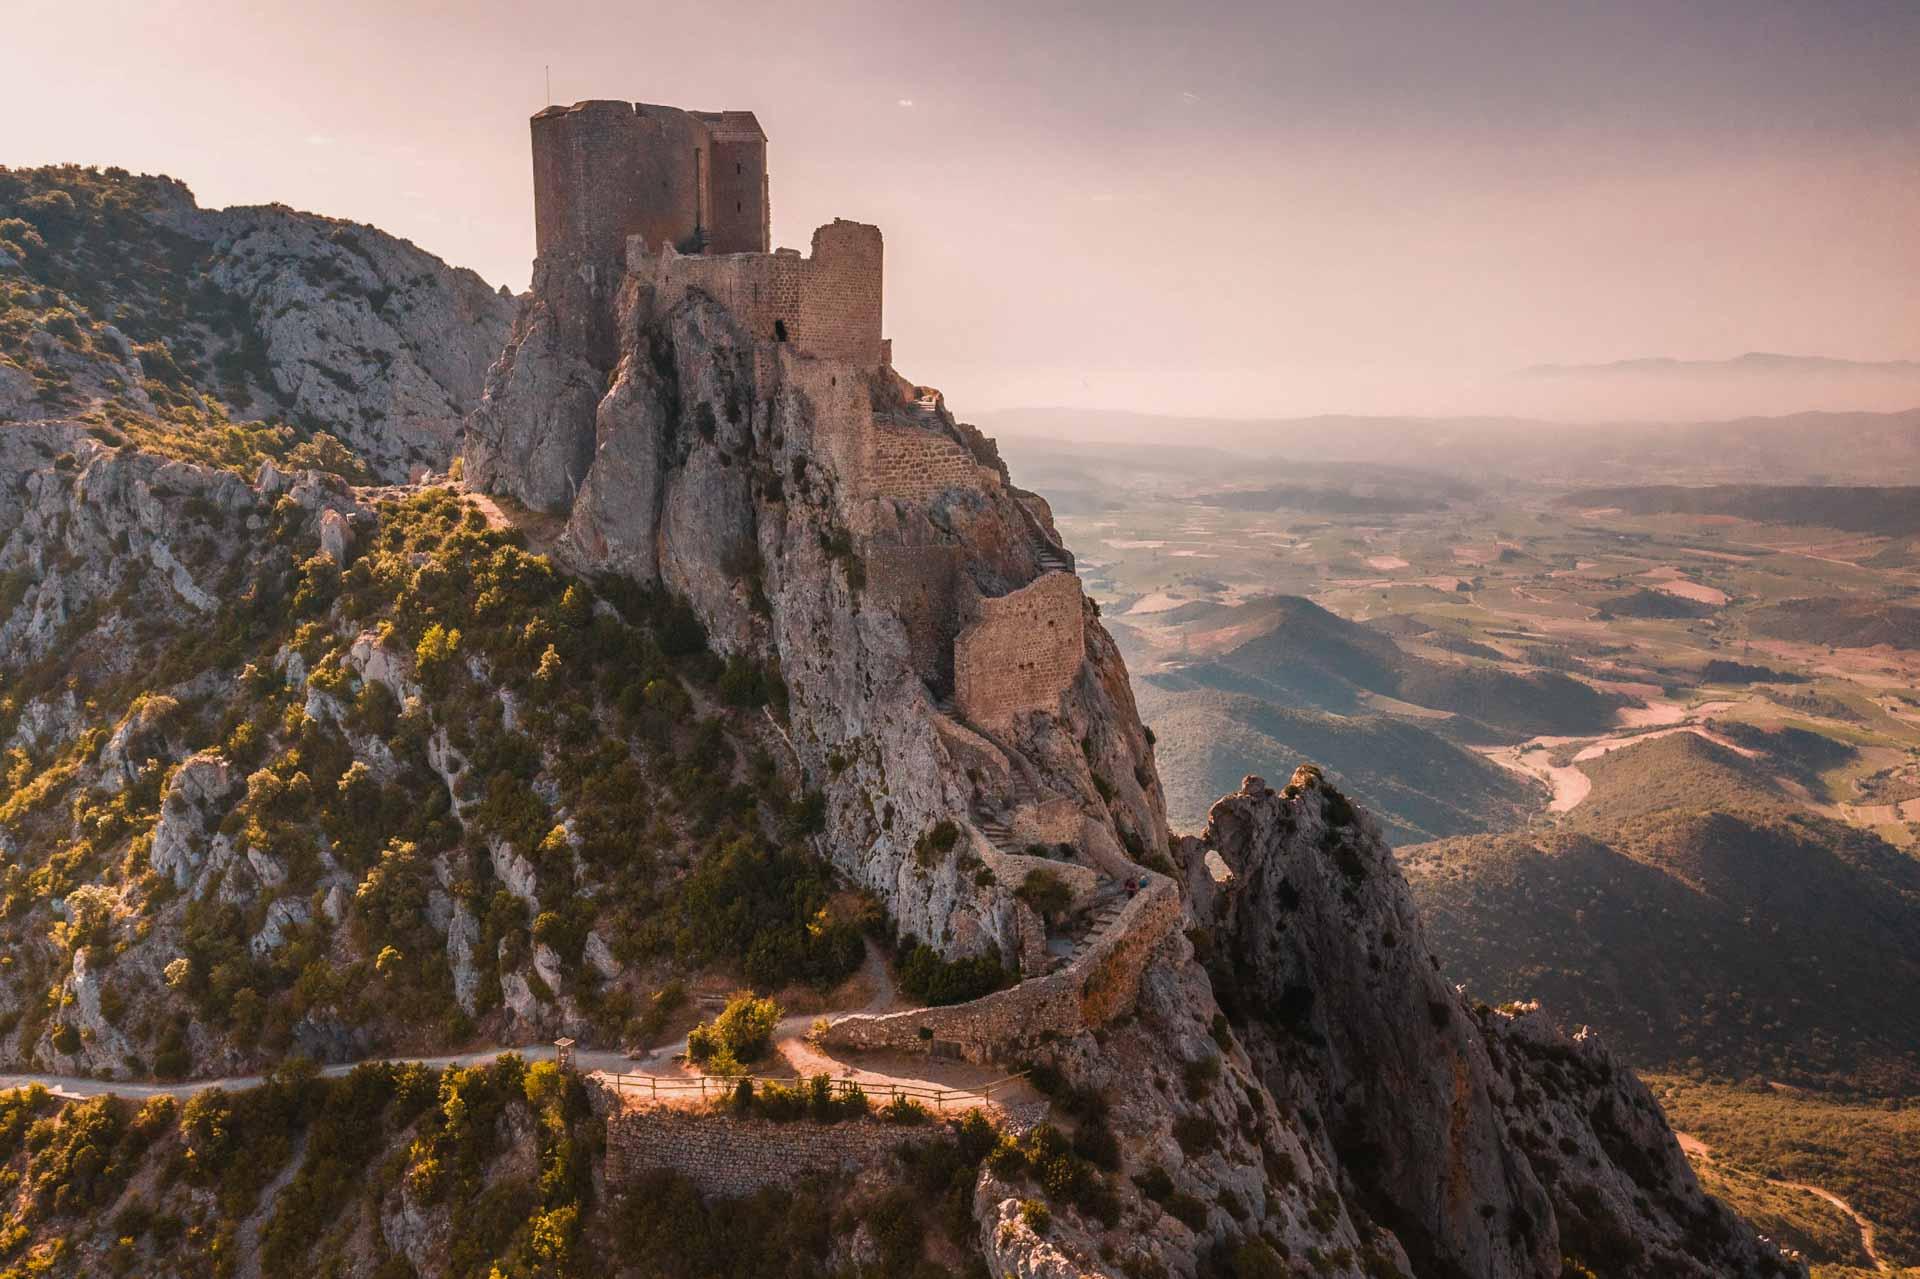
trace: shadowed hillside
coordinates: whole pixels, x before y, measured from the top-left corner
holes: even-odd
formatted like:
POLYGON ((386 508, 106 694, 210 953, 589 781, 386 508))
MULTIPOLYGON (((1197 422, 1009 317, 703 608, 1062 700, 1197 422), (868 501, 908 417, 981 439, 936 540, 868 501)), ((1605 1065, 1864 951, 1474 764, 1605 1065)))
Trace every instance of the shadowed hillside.
POLYGON ((1620 750, 1581 766, 1593 778, 1593 792, 1554 834, 1466 837, 1402 851, 1403 863, 1451 973, 1489 1001, 1537 997, 1567 1020, 1591 1022, 1645 1065, 1718 1068, 1815 1082, 1851 1073, 1859 1082, 1899 1090, 1920 1086, 1920 936, 1911 923, 1920 909, 1920 866, 1867 833, 1794 809, 1760 764, 1692 735, 1679 733, 1620 750))
POLYGON ((1391 843, 1400 844, 1502 828, 1521 822, 1541 802, 1528 782, 1414 723, 1384 715, 1341 716, 1287 707, 1252 696, 1210 690, 1179 692, 1161 686, 1161 677, 1151 675, 1140 683, 1138 703, 1159 741, 1171 823, 1181 828, 1199 828, 1215 798, 1236 785, 1248 772, 1282 777, 1307 761, 1323 766, 1343 788, 1378 815, 1391 843))
POLYGON ((1886 645, 1902 649, 1920 649, 1920 608, 1898 605, 1872 599, 1832 598, 1793 599, 1753 613, 1748 622, 1753 635, 1793 642, 1824 645, 1840 648, 1863 648, 1886 645))
POLYGON ((1583 509, 1614 507, 1631 514, 1678 514, 1731 516, 1759 522, 1819 527, 1897 537, 1920 533, 1920 489, 1908 486, 1724 485, 1702 486, 1655 485, 1581 490, 1559 499, 1559 506, 1583 509))
POLYGON ((1381 695, 1454 715, 1455 719, 1437 721, 1449 735, 1472 741, 1509 739, 1537 734, 1597 731, 1609 725, 1622 700, 1554 671, 1518 673, 1486 664, 1429 661, 1404 652, 1390 635, 1341 618, 1307 599, 1276 597, 1247 604, 1264 631, 1211 662, 1184 665, 1178 673, 1192 685, 1246 693, 1345 714, 1364 705, 1363 693, 1381 695))

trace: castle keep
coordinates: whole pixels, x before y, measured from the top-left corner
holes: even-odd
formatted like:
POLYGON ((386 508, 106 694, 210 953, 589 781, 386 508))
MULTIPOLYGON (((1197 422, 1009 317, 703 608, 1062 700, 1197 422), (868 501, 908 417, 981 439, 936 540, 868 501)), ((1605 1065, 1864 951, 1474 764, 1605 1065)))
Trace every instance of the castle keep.
MULTIPOLYGON (((890 344, 883 336, 883 244, 878 227, 839 218, 815 231, 808 254, 771 245, 766 134, 751 111, 703 112, 621 100, 548 107, 531 118, 538 272, 568 283, 553 296, 575 296, 573 321, 603 335, 622 280, 659 316, 697 295, 722 307, 751 347, 754 403, 793 393, 812 407, 811 453, 837 476, 847 524, 856 534, 876 523, 863 504, 893 502, 924 508, 957 495, 1006 489, 1002 472, 947 415, 937 395, 894 374, 890 344)), ((863 548, 875 600, 899 617, 920 672, 936 690, 952 689, 954 710, 980 727, 1006 725, 1024 711, 1054 712, 1085 662, 1083 597, 1069 559, 1018 494, 1012 494, 1027 548, 998 580, 978 584, 943 546, 869 538, 863 548)))
POLYGON ((586 101, 569 107, 551 106, 531 118, 538 255, 566 255, 609 265, 623 261, 628 237, 641 236, 655 249, 670 245, 679 252, 764 253, 770 248, 765 136, 751 111, 690 112, 670 107, 615 101, 586 101))

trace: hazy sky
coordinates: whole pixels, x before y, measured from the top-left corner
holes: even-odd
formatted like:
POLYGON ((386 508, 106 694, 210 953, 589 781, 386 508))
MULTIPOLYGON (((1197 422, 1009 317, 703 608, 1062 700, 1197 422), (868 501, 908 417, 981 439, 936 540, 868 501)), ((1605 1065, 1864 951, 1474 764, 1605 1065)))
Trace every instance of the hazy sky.
POLYGON ((526 285, 533 243, 527 117, 546 103, 545 66, 556 102, 605 97, 756 111, 769 136, 775 240, 804 248, 812 227, 837 215, 880 223, 887 239, 887 326, 903 373, 944 388, 961 411, 1038 402, 1252 415, 1330 411, 1453 411, 1509 405, 1504 374, 1523 365, 1662 355, 1710 359, 1758 349, 1876 359, 1920 357, 1920 0, 1477 0, 1453 3, 1045 3, 432 3, 427 0, 69 0, 0 2, 0 83, 8 87, 0 163, 90 162, 177 175, 207 204, 273 201, 375 224, 518 290, 526 285))

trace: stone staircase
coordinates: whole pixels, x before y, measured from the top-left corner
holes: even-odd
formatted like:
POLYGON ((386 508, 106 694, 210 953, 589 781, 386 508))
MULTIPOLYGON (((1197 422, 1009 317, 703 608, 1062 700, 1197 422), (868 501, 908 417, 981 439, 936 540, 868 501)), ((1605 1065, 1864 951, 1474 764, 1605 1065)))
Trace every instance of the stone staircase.
POLYGON ((1068 954, 1053 965, 1053 971, 1066 967, 1077 961, 1113 927, 1131 899, 1121 883, 1108 879, 1095 893, 1087 908, 1088 927, 1075 938, 1068 954))
POLYGON ((1073 562, 1066 552, 1049 541, 1041 540, 1036 543, 1036 557, 1043 573, 1054 571, 1073 572, 1073 562))
POLYGON ((1005 820, 997 816, 975 815, 974 825, 994 847, 1004 853, 1015 853, 1020 851, 1016 844, 1011 830, 1005 820))
MULTIPOLYGON (((1130 899, 1123 882, 1104 877, 1081 913, 1086 925, 1071 936, 1070 947, 1063 953, 1055 949, 1046 971, 1057 971, 1079 960, 1115 923, 1130 899)), ((1026 845, 1019 841, 1005 817, 996 812, 977 809, 972 816, 973 826, 1000 852, 1010 855, 1029 855, 1026 845)), ((1024 773, 1014 772, 1014 787, 1017 807, 1040 803, 1041 795, 1024 773)))

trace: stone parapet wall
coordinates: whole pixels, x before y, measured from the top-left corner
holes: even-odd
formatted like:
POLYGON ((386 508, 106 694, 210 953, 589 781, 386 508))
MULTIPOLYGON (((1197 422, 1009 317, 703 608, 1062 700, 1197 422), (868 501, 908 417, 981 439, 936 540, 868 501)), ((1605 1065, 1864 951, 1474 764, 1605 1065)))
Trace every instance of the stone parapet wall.
POLYGON ((1172 879, 1149 873, 1146 884, 1087 952, 1065 969, 962 1004, 886 1014, 853 1014, 834 1021, 826 1033, 824 1047, 855 1050, 913 1050, 925 1048, 929 1038, 956 1044, 966 1060, 981 1063, 1010 1060, 1048 1035, 1073 1035, 1102 1025, 1132 1006, 1146 962, 1154 947, 1182 918, 1182 901, 1172 879))
POLYGON ((767 1186, 794 1186, 826 1172, 882 1167, 908 1138, 907 1130, 874 1119, 826 1125, 803 1121, 786 1123, 679 1109, 622 1104, 616 1094, 607 1119, 605 1174, 610 1187, 626 1186, 646 1171, 668 1170, 689 1178, 704 1194, 739 1198, 767 1186))
POLYGON ((986 727, 1006 724, 1019 714, 1031 711, 1057 712, 1062 696, 1079 674, 1086 657, 1083 599, 1079 578, 1069 572, 1049 572, 1017 591, 980 601, 980 619, 961 632, 954 645, 955 701, 963 716, 986 727))

